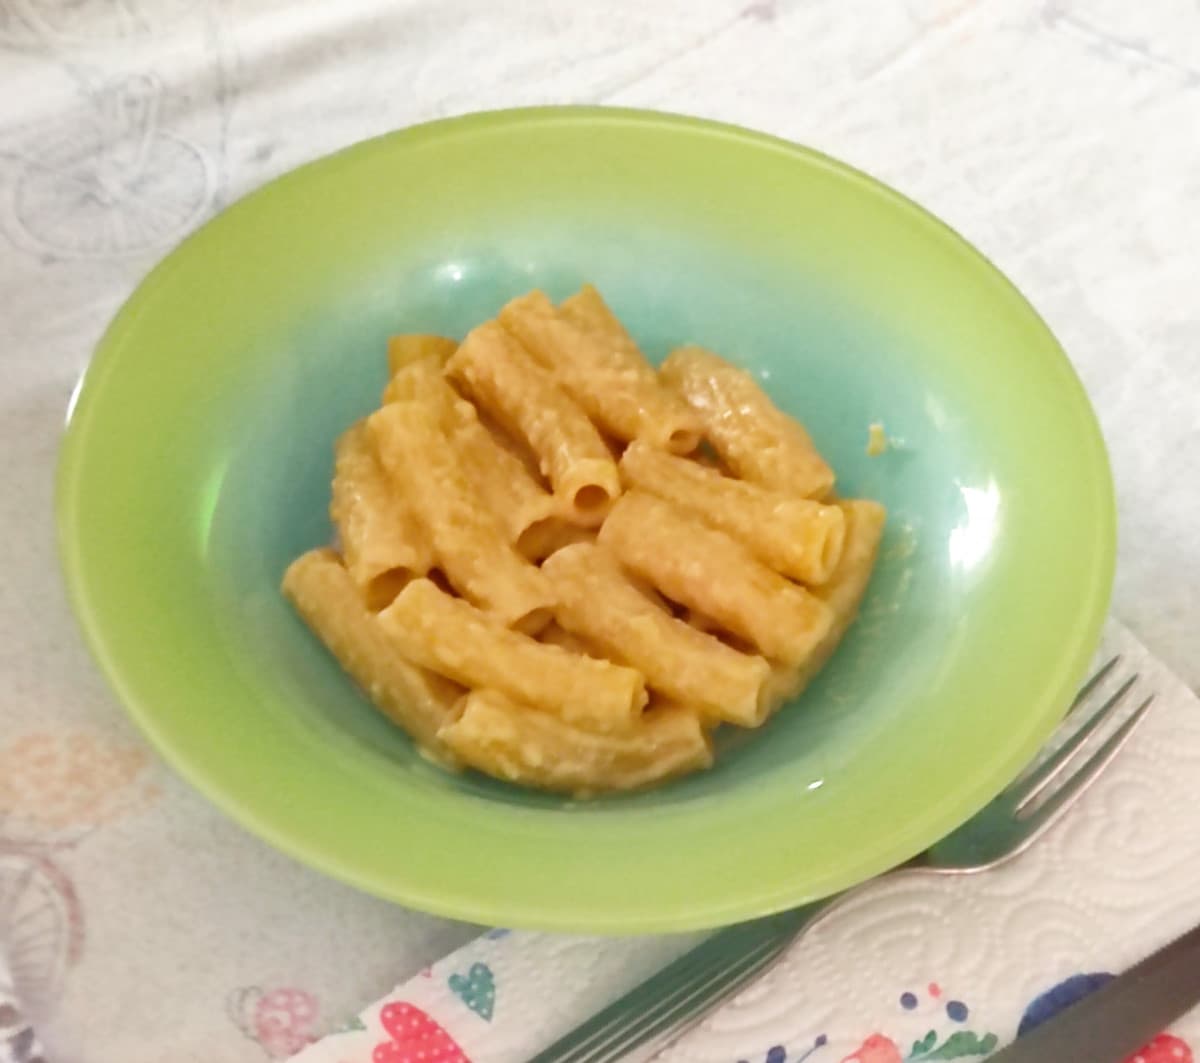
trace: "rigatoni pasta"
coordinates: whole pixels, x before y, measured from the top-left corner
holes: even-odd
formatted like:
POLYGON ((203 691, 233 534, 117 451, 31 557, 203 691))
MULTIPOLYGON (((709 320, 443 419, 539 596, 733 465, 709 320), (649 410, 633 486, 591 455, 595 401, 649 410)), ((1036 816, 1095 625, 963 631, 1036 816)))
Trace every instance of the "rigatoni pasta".
POLYGON ((781 666, 775 669, 767 687, 775 701, 796 696, 826 663, 857 616, 875 564, 886 520, 884 507, 871 500, 851 500, 836 503, 844 513, 846 526, 845 545, 837 567, 829 580, 813 592, 830 608, 832 619, 829 631, 806 660, 792 667, 781 666))
POLYGON ((648 709, 632 727, 621 733, 600 734, 576 730, 557 718, 519 704, 492 690, 475 690, 464 698, 459 716, 441 731, 442 740, 465 764, 507 781, 585 796, 603 792, 636 789, 712 765, 712 743, 695 712, 680 706, 665 705, 648 709))
POLYGON ((805 659, 828 633, 833 620, 828 606, 808 590, 790 581, 757 560, 745 547, 722 532, 702 524, 677 507, 650 494, 635 490, 624 495, 600 531, 599 542, 612 550, 622 564, 657 588, 664 596, 708 616, 770 659, 793 665, 805 659))
POLYGON ((537 290, 510 302, 500 311, 499 322, 515 336, 610 436, 625 443, 641 437, 677 453, 690 453, 700 441, 700 420, 684 401, 660 384, 654 371, 634 342, 609 310, 593 287, 576 294, 571 312, 554 307, 545 294, 537 290))
POLYGON ((378 610, 387 605, 411 579, 425 575, 433 565, 431 542, 406 498, 393 490, 375 451, 365 424, 360 422, 349 429, 338 440, 335 449, 335 467, 330 514, 338 534, 346 569, 359 588, 368 608, 378 610))
POLYGON ((444 364, 457 348, 458 344, 452 339, 443 336, 427 334, 399 334, 389 338, 387 348, 389 372, 393 375, 406 365, 429 358, 444 364))
POLYGON ((454 720, 464 689, 438 673, 423 669, 398 652, 365 604, 356 585, 335 552, 326 548, 308 552, 289 565, 281 589, 300 615, 329 648, 344 669, 390 719, 405 729, 420 745, 443 761, 454 760, 439 736, 443 728, 454 720))
POLYGON ((646 359, 639 346, 593 285, 585 283, 579 291, 561 302, 558 309, 562 316, 577 327, 592 333, 614 348, 618 359, 646 363, 646 359))
POLYGON ((668 699, 695 706, 708 717, 750 727, 758 725, 766 715, 762 694, 770 669, 764 658, 740 653, 670 615, 645 596, 625 574, 615 558, 600 546, 582 543, 558 551, 543 565, 556 595, 555 617, 560 626, 615 659, 642 672, 647 686, 668 699))
POLYGON ((643 676, 635 670, 603 660, 577 655, 507 628, 467 603, 440 590, 429 579, 412 582, 379 616, 380 626, 406 658, 473 688, 494 689, 543 711, 561 715, 565 722, 600 733, 627 730, 636 721, 647 701, 643 676))
POLYGON ((843 548, 845 518, 841 509, 722 475, 718 470, 659 451, 637 441, 626 450, 618 467, 627 486, 643 489, 695 514, 707 523, 737 539, 765 564, 791 579, 815 585, 824 584, 836 566, 843 548))
POLYGON ((521 439, 537 457, 542 474, 550 481, 564 511, 574 522, 587 527, 600 524, 621 488, 614 460, 598 431, 580 407, 518 343, 495 323, 486 323, 471 332, 447 365, 447 372, 505 428, 521 439))
POLYGON ((552 599, 544 575, 509 545, 497 520, 474 491, 434 410, 419 402, 391 403, 374 413, 368 421, 385 468, 410 501, 429 538, 439 567, 453 586, 468 599, 496 613, 504 623, 534 631, 548 621, 552 599))
POLYGON ((442 764, 485 772, 507 782, 582 795, 638 788, 709 767, 714 759, 713 732, 724 726, 757 727, 816 674, 853 622, 868 586, 886 516, 877 502, 832 498, 833 474, 803 428, 777 408, 749 375, 702 348, 680 348, 657 373, 596 289, 588 285, 556 306, 540 291, 513 300, 461 340, 415 332, 391 337, 382 407, 351 427, 336 444, 330 513, 338 547, 312 550, 288 567, 282 589, 302 617, 374 703, 442 764))
POLYGON ((443 420, 448 424, 453 420, 456 395, 447 383, 443 374, 444 361, 436 357, 421 357, 399 365, 389 378, 382 395, 382 404, 405 401, 420 401, 434 406, 443 420))
POLYGON ((433 357, 422 357, 396 368, 383 394, 383 403, 418 401, 435 411, 440 424, 450 440, 472 486, 499 521, 510 544, 529 559, 540 559, 567 537, 565 524, 552 495, 539 484, 524 461, 483 423, 475 407, 456 393, 443 373, 443 363, 433 357))
POLYGON ((833 488, 835 477, 801 424, 778 409, 748 373, 730 364, 711 352, 697 346, 685 346, 669 354, 660 371, 660 378, 691 406, 702 422, 705 435, 722 460, 737 476, 773 489, 806 497, 825 498, 833 488))

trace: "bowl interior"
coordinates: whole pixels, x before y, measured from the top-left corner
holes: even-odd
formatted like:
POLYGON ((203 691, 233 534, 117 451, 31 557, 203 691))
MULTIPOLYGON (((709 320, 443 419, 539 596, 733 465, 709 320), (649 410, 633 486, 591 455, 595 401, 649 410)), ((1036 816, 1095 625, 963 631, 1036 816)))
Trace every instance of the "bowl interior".
POLYGON ((625 111, 555 110, 478 116, 397 133, 303 168, 239 203, 184 244, 151 275, 105 336, 79 398, 64 451, 59 493, 64 565, 91 645, 132 713, 180 770, 245 824, 307 861, 396 901, 478 921, 597 931, 669 930, 746 918, 843 887, 910 856, 971 814, 1022 764, 1052 727, 1093 647, 1112 578, 1112 491, 1102 444, 1079 384, 1043 323, 997 272, 948 229, 871 180, 813 153, 716 125, 625 111), (655 360, 681 342, 698 341, 752 369, 779 404, 802 419, 839 474, 839 492, 883 500, 890 514, 881 560, 860 620, 818 682, 759 733, 725 733, 715 769, 648 793, 579 804, 433 768, 354 689, 277 593, 281 572, 293 556, 327 539, 332 440, 378 401, 391 331, 462 333, 534 285, 559 298, 593 281, 655 360), (867 426, 880 420, 895 444, 883 457, 866 457, 867 426))

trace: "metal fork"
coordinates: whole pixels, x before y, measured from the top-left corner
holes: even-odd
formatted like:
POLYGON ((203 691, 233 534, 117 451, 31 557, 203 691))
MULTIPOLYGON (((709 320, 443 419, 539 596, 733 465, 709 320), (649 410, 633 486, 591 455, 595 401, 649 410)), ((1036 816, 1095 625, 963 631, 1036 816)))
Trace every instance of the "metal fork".
MULTIPOLYGON (((815 919, 848 894, 843 893, 796 909, 719 931, 533 1058, 529 1063, 609 1063, 647 1060, 698 1023, 701 1019, 771 967, 815 919)), ((1082 686, 1064 720, 1036 763, 968 822, 905 865, 904 870, 938 874, 969 874, 991 869, 1022 853, 1082 795, 1121 750, 1145 715, 1155 695, 1148 695, 1069 775, 1063 776, 1101 726, 1112 719, 1139 678, 1136 673, 1123 681, 1081 725, 1075 726, 1082 709, 1101 693, 1120 659, 1114 656, 1082 686)))

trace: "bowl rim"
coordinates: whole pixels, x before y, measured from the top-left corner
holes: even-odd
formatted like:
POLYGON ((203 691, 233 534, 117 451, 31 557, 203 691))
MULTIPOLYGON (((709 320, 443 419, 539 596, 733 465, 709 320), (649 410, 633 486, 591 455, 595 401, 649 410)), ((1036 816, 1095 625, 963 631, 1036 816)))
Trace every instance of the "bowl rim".
POLYGON ((658 127, 667 132, 690 131, 756 148, 771 150, 824 169, 883 198, 973 257, 1025 307, 1061 360, 1064 394, 1070 400, 1089 470, 1098 475, 1096 524, 1090 529, 1092 562, 1085 597, 1077 604, 1075 629, 1064 634, 1058 669, 1043 685, 1043 708, 1036 723, 1007 754, 959 788, 949 807, 897 830, 886 848, 854 863, 849 876, 860 882, 904 861, 963 822, 963 809, 975 812, 1036 753, 1069 702, 1098 643, 1108 608, 1115 571, 1117 519, 1111 467, 1097 416, 1074 367, 1039 312, 992 261, 948 224, 880 179, 813 148, 725 122, 662 111, 587 105, 565 105, 494 109, 430 121, 383 133, 304 163, 245 193, 172 247, 134 289, 103 332, 71 396, 56 472, 55 503, 59 558, 70 603, 91 654, 120 703, 171 767, 231 818, 286 853, 364 891, 432 914, 479 923, 584 933, 664 933, 708 928, 786 909, 821 895, 777 886, 667 911, 581 912, 566 906, 552 913, 513 896, 497 902, 483 894, 468 898, 407 889, 314 847, 306 838, 267 820, 211 779, 203 764, 190 759, 159 726, 153 707, 143 702, 124 662, 112 653, 89 583, 79 514, 82 465, 91 415, 120 360, 110 356, 115 338, 133 325, 144 305, 170 277, 181 250, 202 239, 211 226, 334 160, 367 154, 402 139, 413 146, 445 136, 467 135, 502 124, 535 125, 602 123, 658 127))

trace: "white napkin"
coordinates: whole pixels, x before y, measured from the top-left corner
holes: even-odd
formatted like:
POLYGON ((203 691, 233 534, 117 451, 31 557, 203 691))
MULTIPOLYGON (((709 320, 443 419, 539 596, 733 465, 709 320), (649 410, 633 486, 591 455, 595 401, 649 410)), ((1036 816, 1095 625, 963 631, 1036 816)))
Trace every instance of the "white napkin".
MULTIPOLYGON (((1022 1025, 1041 1020, 1200 920, 1200 700, 1119 624, 1110 622, 1099 660, 1121 653, 1120 674, 1141 673, 1136 691, 1158 694, 1150 715, 1120 757, 1063 821, 1026 854, 1003 869, 964 878, 902 873, 869 884, 812 926, 778 967, 662 1054, 670 1063, 893 1063, 980 1058, 1011 1039, 1022 1025)), ((574 938, 494 930, 458 950, 366 1008, 346 1028, 299 1053, 295 1063, 518 1063, 548 1045, 699 939, 574 938)), ((1129 1063, 1191 1063, 1200 1045, 1200 1014, 1195 1013, 1170 1034, 1164 1034, 1129 1063)))

